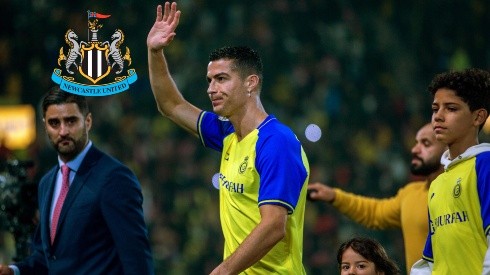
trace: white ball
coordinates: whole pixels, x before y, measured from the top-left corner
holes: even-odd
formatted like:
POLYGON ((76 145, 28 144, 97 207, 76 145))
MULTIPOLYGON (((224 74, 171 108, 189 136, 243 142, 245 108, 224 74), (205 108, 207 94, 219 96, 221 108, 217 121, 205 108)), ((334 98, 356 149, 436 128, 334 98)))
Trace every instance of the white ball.
POLYGON ((212 183, 214 187, 214 188, 219 189, 219 173, 217 173, 213 175, 212 179, 212 183))
POLYGON ((310 141, 312 142, 316 142, 320 139, 322 134, 321 130, 319 126, 315 124, 310 124, 306 127, 305 134, 306 138, 310 141))

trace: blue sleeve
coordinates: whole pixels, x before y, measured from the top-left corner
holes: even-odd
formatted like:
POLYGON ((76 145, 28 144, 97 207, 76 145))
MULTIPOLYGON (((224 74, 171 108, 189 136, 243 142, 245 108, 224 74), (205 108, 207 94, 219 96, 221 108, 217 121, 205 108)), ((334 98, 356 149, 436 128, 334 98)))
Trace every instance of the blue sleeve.
POLYGON ((197 123, 197 129, 199 137, 201 141, 204 146, 221 152, 223 148, 223 139, 228 135, 234 131, 232 124, 227 120, 221 118, 217 115, 213 113, 209 112, 203 111, 199 116, 197 123))
POLYGON ((431 241, 431 237, 434 231, 434 228, 431 220, 429 212, 428 214, 428 222, 429 230, 426 241, 422 256, 423 259, 430 262, 434 262, 433 257, 432 245, 431 241))
POLYGON ((475 166, 477 178, 477 186, 481 209, 481 214, 485 235, 489 236, 490 226, 490 201, 488 195, 490 192, 490 152, 485 152, 480 154, 476 158, 476 164, 475 166))
POLYGON ((134 174, 126 166, 120 166, 115 169, 111 169, 110 176, 101 193, 101 210, 106 222, 117 250, 118 255, 123 266, 125 273, 132 274, 153 274, 153 263, 151 260, 151 250, 142 208, 143 198, 141 187, 139 182, 134 174))
MULTIPOLYGON (((47 263, 47 259, 43 249, 41 224, 37 224, 36 228, 31 237, 31 254, 26 258, 19 262, 14 263, 14 264, 22 275, 39 274, 48 274, 47 263)), ((49 192, 49 183, 54 181, 55 174, 58 169, 58 165, 55 165, 43 176, 39 183, 37 196, 38 200, 38 208, 40 212, 40 217, 43 217, 42 209, 46 209, 45 204, 49 204, 51 200, 51 197, 47 195, 49 192)))
MULTIPOLYGON (((46 258, 43 251, 42 245, 40 225, 38 225, 35 230, 32 237, 31 250, 31 255, 29 256, 21 262, 15 263, 14 264, 20 274, 26 275, 33 274, 48 274, 48 270, 46 264, 46 258)), ((15 268, 13 268, 13 269, 15 273, 15 268)))
MULTIPOLYGON (((300 143, 292 132, 281 132, 280 129, 278 133, 270 134, 265 134, 261 137, 262 133, 259 131, 259 138, 257 145, 256 167, 260 177, 259 197, 258 198, 259 206, 266 204, 271 204, 280 205, 286 208, 289 214, 292 214, 298 202, 301 191, 307 177, 307 171, 302 159, 302 149, 300 143)), ((273 129, 275 132, 279 129, 273 129)))

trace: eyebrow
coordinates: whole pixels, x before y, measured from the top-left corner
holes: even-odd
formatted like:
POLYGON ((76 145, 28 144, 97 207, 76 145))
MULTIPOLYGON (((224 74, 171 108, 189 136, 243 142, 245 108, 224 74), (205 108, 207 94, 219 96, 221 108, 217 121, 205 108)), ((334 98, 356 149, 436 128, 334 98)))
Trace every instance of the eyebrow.
POLYGON ((225 72, 221 72, 219 73, 218 73, 214 75, 211 77, 206 76, 206 78, 209 82, 210 79, 219 77, 224 76, 229 76, 229 74, 225 72))
MULTIPOLYGON (((371 261, 364 260, 360 260, 362 261, 355 261, 354 264, 364 263, 368 263, 371 261)), ((348 262, 343 262, 340 264, 351 264, 348 262)))
POLYGON ((457 102, 434 102, 436 101, 432 102, 432 105, 461 105, 461 103, 457 102))
POLYGON ((80 117, 76 116, 66 116, 68 117, 64 117, 58 118, 60 117, 55 117, 47 118, 47 121, 60 120, 64 120, 77 119, 80 117))

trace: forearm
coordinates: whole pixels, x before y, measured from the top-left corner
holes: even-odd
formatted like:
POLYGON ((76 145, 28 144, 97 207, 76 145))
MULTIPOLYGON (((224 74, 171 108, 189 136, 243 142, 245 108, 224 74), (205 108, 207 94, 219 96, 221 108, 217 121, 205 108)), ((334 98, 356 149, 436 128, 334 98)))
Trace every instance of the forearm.
POLYGON ((388 199, 381 199, 366 197, 349 193, 335 188, 335 199, 331 204, 339 210, 339 211, 353 220, 369 228, 378 229, 383 229, 396 227, 400 227, 400 204, 397 197, 393 197, 388 199))
POLYGON ((111 171, 111 180, 105 184, 105 187, 101 193, 100 209, 104 217, 105 223, 111 233, 111 237, 118 252, 117 253, 126 274, 153 274, 153 270, 150 245, 147 235, 148 234, 143 214, 143 197, 140 185, 135 176, 125 169, 111 171))
POLYGON ((197 131, 196 122, 201 112, 201 110, 193 105, 186 101, 176 85, 170 74, 165 57, 162 50, 155 51, 148 48, 148 53, 149 75, 151 87, 159 110, 161 114, 167 117, 180 126, 195 136, 197 136, 197 131))
POLYGON ((236 251, 223 261, 211 274, 238 274, 254 264, 267 254, 279 241, 283 239, 285 232, 284 230, 278 230, 278 228, 272 224, 267 225, 265 224, 259 224, 236 250, 236 251))
POLYGON ((180 103, 184 101, 182 94, 178 90, 176 85, 170 74, 163 50, 155 51, 148 49, 148 54, 149 76, 151 86, 159 111, 164 115, 170 117, 173 109, 180 103))

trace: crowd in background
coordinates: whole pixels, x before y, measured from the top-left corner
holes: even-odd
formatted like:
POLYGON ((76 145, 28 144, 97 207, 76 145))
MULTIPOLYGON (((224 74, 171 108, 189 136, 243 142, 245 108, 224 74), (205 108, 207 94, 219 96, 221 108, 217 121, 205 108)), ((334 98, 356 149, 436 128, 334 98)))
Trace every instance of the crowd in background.
MULTIPOLYGON (((490 3, 484 0, 456 1, 374 1, 278 0, 248 1, 187 0, 177 1, 182 14, 175 41, 166 50, 172 72, 186 98, 200 108, 210 110, 205 77, 209 51, 224 45, 248 45, 258 50, 264 61, 264 82, 262 97, 266 109, 292 128, 303 143, 311 165, 310 181, 321 181, 358 193, 376 197, 390 196, 413 177, 409 174, 410 150, 416 130, 431 118, 431 99, 425 89, 434 75, 447 70, 474 67, 490 70, 490 3), (310 122, 322 128, 322 138, 317 142, 309 142, 303 132, 310 122)), ((132 65, 139 77, 129 91, 111 96, 89 98, 94 121, 91 136, 94 144, 127 164, 138 176, 143 188, 146 220, 148 224, 157 274, 206 274, 221 261, 223 244, 219 220, 218 191, 213 187, 212 178, 219 168, 219 154, 202 147, 199 141, 159 115, 149 86, 147 63, 146 36, 154 20, 157 1, 54 1, 0 0, 0 105, 30 104, 38 108, 40 98, 53 84, 51 77, 61 47, 67 48, 63 37, 68 29, 74 29, 86 42, 87 10, 112 15, 103 24, 108 36, 115 27, 125 31, 125 45, 131 50, 132 65)), ((308 201, 305 222, 303 262, 309 274, 334 274, 337 269, 335 256, 339 244, 354 234, 364 234, 378 239, 403 270, 403 241, 398 230, 381 232, 365 229, 337 213, 330 205, 308 201)), ((24 150, 13 152, 15 158, 33 160, 35 165, 31 172, 32 180, 37 181, 56 161, 56 154, 46 140, 41 119, 37 117, 37 141, 24 150)), ((5 235, 0 244, 0 259, 8 262, 12 244, 5 235)), ((481 133, 481 141, 490 138, 489 133, 481 133)))

